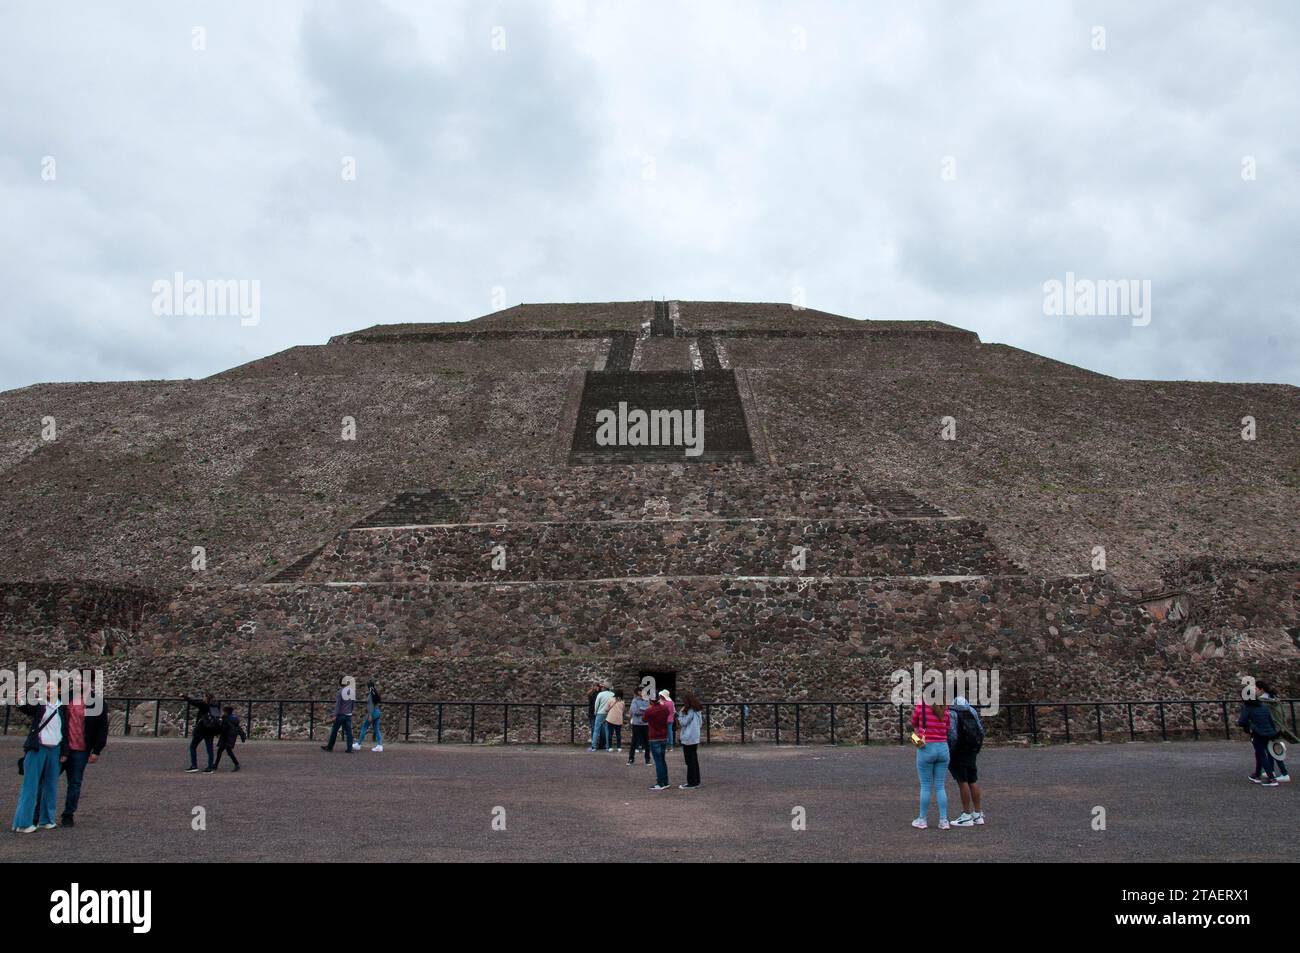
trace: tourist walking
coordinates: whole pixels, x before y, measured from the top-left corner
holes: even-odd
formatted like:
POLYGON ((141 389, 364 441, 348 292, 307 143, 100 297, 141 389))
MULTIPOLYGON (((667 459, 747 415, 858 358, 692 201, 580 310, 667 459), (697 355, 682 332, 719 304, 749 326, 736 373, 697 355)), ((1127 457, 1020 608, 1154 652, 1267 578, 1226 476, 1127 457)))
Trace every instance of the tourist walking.
POLYGON ((952 821, 953 826, 966 827, 985 824, 978 781, 977 759, 984 740, 984 728, 978 713, 966 698, 958 695, 949 711, 948 742, 950 753, 949 772, 957 783, 963 811, 959 817, 952 821))
POLYGON ((687 780, 678 787, 685 790, 697 788, 701 785, 698 757, 698 749, 700 741, 700 733, 703 719, 702 706, 697 698, 691 691, 685 693, 682 707, 677 713, 680 730, 679 737, 684 756, 687 780))
MULTIPOLYGON (((1275 762, 1269 749, 1269 743, 1277 737, 1278 732, 1268 708, 1260 697, 1245 699, 1237 720, 1237 725, 1245 730, 1251 738, 1255 756, 1255 769, 1248 777, 1252 782, 1268 787, 1277 787, 1275 762)), ((1263 693, 1257 682, 1256 687, 1257 695, 1263 693)))
POLYGON ((353 746, 353 750, 359 750, 364 742, 368 730, 372 731, 375 743, 371 750, 375 752, 383 752, 381 728, 382 711, 381 706, 381 696, 372 679, 367 684, 367 709, 360 732, 353 746))
POLYGON ((334 713, 334 718, 327 744, 321 746, 321 750, 332 752, 340 729, 344 732, 345 739, 344 752, 350 754, 353 749, 352 719, 354 707, 355 695, 354 683, 350 677, 342 677, 339 683, 340 687, 336 693, 334 713))
POLYGON ((621 751, 621 734, 625 709, 625 704, 622 689, 614 691, 614 696, 606 710, 606 728, 607 740, 606 751, 621 751))
POLYGON ((1300 744, 1300 737, 1289 728, 1278 694, 1267 683, 1257 682, 1257 695, 1268 710, 1276 732, 1275 736, 1269 743, 1270 754, 1273 758, 1275 767, 1275 780, 1280 783, 1290 783, 1291 779, 1286 764, 1274 752, 1279 749, 1282 754, 1285 750, 1285 744, 1279 743, 1300 744))
POLYGON ((645 765, 650 764, 651 756, 648 734, 648 726, 645 719, 645 715, 650 706, 650 700, 639 690, 633 698, 629 708, 629 721, 631 728, 631 740, 627 764, 630 766, 635 763, 638 746, 643 751, 645 765))
POLYGON ((593 705, 594 717, 589 751, 595 751, 606 746, 606 736, 605 729, 607 718, 607 707, 614 697, 613 691, 603 686, 594 699, 593 705))
POLYGON ((917 703, 913 713, 912 723, 914 742, 917 746, 916 767, 920 788, 920 808, 918 816, 912 823, 913 828, 924 829, 928 827, 927 816, 933 787, 936 793, 940 830, 948 830, 950 826, 947 817, 947 803, 945 777, 950 758, 948 739, 948 729, 949 721, 947 709, 938 704, 917 703))
POLYGON ((85 682, 80 672, 75 672, 72 679, 72 692, 65 713, 67 731, 66 788, 64 804, 60 825, 64 827, 75 827, 75 815, 80 803, 85 771, 88 765, 97 762, 108 741, 108 713, 104 699, 87 695, 85 682), (97 714, 87 714, 87 702, 91 711, 98 709, 97 714))
POLYGON ((670 715, 669 709, 661 694, 655 698, 645 713, 647 732, 651 756, 654 761, 656 772, 656 782, 652 789, 657 791, 669 788, 669 778, 666 759, 666 748, 670 715))
POLYGON ((207 692, 202 699, 183 696, 188 705, 195 709, 195 722, 191 734, 191 741, 189 746, 190 766, 186 769, 186 773, 194 773, 200 770, 197 765, 197 748, 200 743, 204 744, 207 756, 207 765, 203 773, 211 773, 214 769, 214 759, 213 740, 219 735, 221 724, 221 705, 212 692, 207 692))
POLYGON ((676 712, 676 706, 672 699, 668 690, 664 689, 659 692, 659 697, 668 709, 668 722, 666 744, 666 750, 671 751, 674 746, 674 723, 676 712))
POLYGON ((232 707, 228 706, 223 709, 223 714, 214 769, 218 768, 223 754, 227 754, 236 772, 240 770, 240 764, 234 753, 235 744, 241 740, 247 743, 247 735, 232 707))
POLYGON ((23 779, 11 829, 20 833, 31 833, 39 829, 55 829, 54 816, 57 801, 60 766, 67 757, 65 722, 66 712, 60 702, 55 681, 46 681, 45 703, 26 704, 25 692, 20 691, 17 699, 19 710, 31 718, 31 727, 24 743, 20 769, 23 779))

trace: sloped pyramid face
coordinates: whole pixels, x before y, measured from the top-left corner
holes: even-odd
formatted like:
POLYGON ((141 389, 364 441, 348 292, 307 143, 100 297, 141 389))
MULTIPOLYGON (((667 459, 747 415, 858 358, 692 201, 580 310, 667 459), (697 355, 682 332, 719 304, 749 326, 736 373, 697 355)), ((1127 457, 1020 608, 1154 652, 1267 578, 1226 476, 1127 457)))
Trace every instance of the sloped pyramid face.
POLYGON ((998 345, 938 322, 871 322, 773 304, 649 302, 523 305, 464 323, 378 325, 261 359, 203 381, 108 385, 51 385, 0 395, 5 421, 60 419, 59 443, 44 446, 14 428, 0 442, 0 469, 10 491, 0 519, 16 545, 0 553, 0 646, 11 661, 107 661, 116 691, 173 691, 176 670, 233 694, 304 697, 352 670, 382 678, 391 697, 566 700, 592 677, 630 686, 651 671, 712 698, 885 698, 893 671, 914 665, 999 671, 1006 699, 1213 696, 1234 691, 1243 670, 1284 682, 1300 672, 1300 547, 1293 534, 1300 483, 1300 400, 1294 387, 1117 381, 998 345), (657 444, 634 433, 636 411, 659 421, 657 444), (1248 413, 1259 422, 1260 442, 1243 443, 1236 422, 1248 413), (701 414, 700 443, 687 439, 685 420, 701 414), (339 437, 343 419, 355 422, 355 440, 339 437))

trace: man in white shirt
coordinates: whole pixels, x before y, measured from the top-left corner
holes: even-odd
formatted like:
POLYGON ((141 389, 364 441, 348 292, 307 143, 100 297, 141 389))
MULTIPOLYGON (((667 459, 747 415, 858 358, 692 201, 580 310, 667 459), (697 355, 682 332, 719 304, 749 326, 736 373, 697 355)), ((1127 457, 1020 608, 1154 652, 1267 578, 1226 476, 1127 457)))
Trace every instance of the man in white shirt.
POLYGON ((602 690, 597 694, 594 705, 595 711, 591 741, 589 751, 595 751, 607 747, 606 729, 606 721, 608 708, 614 697, 614 692, 602 683, 602 690))

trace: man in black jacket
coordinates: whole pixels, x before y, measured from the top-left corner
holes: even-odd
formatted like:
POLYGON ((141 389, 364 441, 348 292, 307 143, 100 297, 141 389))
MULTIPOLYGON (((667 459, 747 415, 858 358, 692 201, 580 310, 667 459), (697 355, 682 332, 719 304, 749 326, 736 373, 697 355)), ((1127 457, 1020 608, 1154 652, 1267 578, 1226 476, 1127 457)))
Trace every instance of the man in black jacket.
POLYGON ((82 790, 84 773, 87 766, 96 762, 106 746, 109 732, 107 707, 103 699, 93 697, 80 672, 73 675, 71 698, 66 708, 66 721, 67 759, 65 764, 67 783, 64 805, 60 823, 64 827, 73 827, 82 790))

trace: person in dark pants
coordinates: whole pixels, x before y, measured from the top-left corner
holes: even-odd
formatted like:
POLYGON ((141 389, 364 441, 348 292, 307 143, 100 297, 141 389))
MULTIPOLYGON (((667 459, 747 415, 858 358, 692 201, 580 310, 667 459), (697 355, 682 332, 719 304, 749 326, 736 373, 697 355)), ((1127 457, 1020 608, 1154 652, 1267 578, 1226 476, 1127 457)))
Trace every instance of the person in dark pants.
POLYGON ((596 699, 601 691, 601 687, 599 683, 592 683, 587 694, 588 735, 590 736, 594 733, 594 729, 596 716, 596 699))
POLYGON ((651 756, 654 760, 656 771, 656 783, 651 789, 657 791, 669 788, 669 781, 665 750, 667 745, 668 727, 671 714, 662 697, 656 696, 645 713, 646 724, 651 756))
POLYGON ((212 693, 208 691, 202 699, 182 696, 189 706, 195 709, 196 719, 189 748, 190 766, 186 769, 186 773, 193 773, 199 771, 197 764, 197 749, 200 742, 205 745, 207 756, 207 765, 203 773, 210 773, 214 771, 214 763, 213 740, 220 734, 221 718, 221 705, 212 693))
POLYGON ((336 694, 334 720, 327 744, 322 746, 322 750, 332 752, 334 747, 339 730, 343 730, 345 737, 344 752, 350 754, 353 750, 352 719, 355 695, 352 679, 343 676, 340 680, 340 688, 336 694))
POLYGON ((247 735, 242 727, 239 717, 234 712, 233 707, 228 706, 224 708, 217 750, 215 765, 218 769, 223 753, 228 755, 236 772, 240 770, 240 764, 234 753, 235 744, 240 740, 247 742, 247 735))
POLYGON ((1251 738, 1255 756, 1255 769, 1248 777, 1252 782, 1273 788, 1278 785, 1274 760, 1269 750, 1269 743, 1277 734, 1277 730, 1267 706, 1257 697, 1245 699, 1236 724, 1245 730, 1251 738))
POLYGON ((635 762, 635 757, 639 745, 644 755, 644 763, 648 765, 651 759, 649 746, 648 729, 645 719, 645 713, 651 705, 642 692, 638 692, 634 697, 629 708, 630 725, 632 730, 630 749, 627 764, 631 767, 635 762))
POLYGON ((698 757, 698 751, 702 722, 702 706, 697 697, 689 691, 685 693, 681 708, 677 712, 679 730, 678 739, 682 748, 686 767, 687 781, 678 787, 684 790, 697 788, 701 785, 698 757))
POLYGON ((64 827, 75 827, 75 814, 79 806, 86 766, 97 762, 107 743, 109 731, 107 707, 103 699, 86 696, 84 680, 79 672, 73 675, 71 699, 65 710, 68 739, 68 752, 65 766, 67 781, 64 805, 60 823, 64 827), (89 715, 88 710, 98 712, 89 715))

